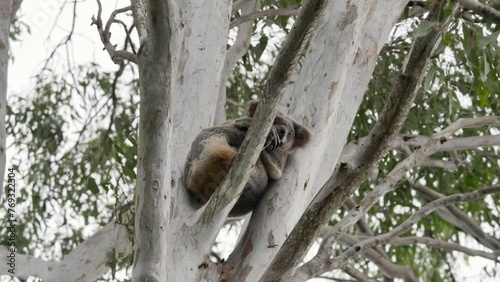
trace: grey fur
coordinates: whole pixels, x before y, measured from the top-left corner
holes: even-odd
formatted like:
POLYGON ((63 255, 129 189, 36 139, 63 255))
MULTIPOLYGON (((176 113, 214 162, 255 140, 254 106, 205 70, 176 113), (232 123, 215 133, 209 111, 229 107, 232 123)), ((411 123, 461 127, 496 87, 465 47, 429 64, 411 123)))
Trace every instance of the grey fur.
MULTIPOLYGON (((187 158, 183 178, 185 186, 188 190, 194 196, 197 208, 205 204, 218 186, 229 169, 233 159, 243 140, 257 106, 250 105, 249 116, 228 122, 222 125, 203 129, 194 140, 187 158)), ((289 154, 293 153, 295 149, 306 145, 310 139, 310 133, 306 128, 279 112, 275 119, 274 124, 266 141, 265 148, 262 152, 240 197, 231 211, 229 216, 239 216, 251 212, 268 187, 269 180, 277 180, 281 178, 283 169, 289 154)))

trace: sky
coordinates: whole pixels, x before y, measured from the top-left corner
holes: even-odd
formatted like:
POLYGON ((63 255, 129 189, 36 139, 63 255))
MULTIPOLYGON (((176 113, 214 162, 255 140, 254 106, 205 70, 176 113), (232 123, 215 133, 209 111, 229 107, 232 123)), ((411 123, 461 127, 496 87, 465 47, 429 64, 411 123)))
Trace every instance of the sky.
MULTIPOLYGON (((9 80, 8 93, 29 93, 32 89, 33 82, 32 78, 41 68, 45 60, 57 44, 66 37, 71 28, 73 4, 69 1, 64 7, 62 13, 59 12, 63 0, 24 0, 19 13, 22 22, 26 23, 30 28, 30 33, 23 32, 18 42, 11 42, 11 50, 15 60, 9 65, 9 80), (58 24, 53 23, 59 15, 58 24)), ((90 25, 92 16, 97 14, 97 6, 96 1, 88 0, 78 1, 76 16, 75 32, 72 39, 73 43, 69 44, 69 48, 62 47, 55 57, 55 61, 67 65, 67 58, 66 54, 70 53, 70 62, 74 65, 81 63, 93 61, 99 62, 106 68, 113 70, 117 68, 111 61, 107 53, 103 50, 96 27, 90 25)), ((116 7, 123 7, 129 5, 130 1, 118 0, 103 0, 103 21, 107 20, 106 16, 116 7)), ((119 33, 119 30, 112 29, 112 33, 119 33)), ((120 38, 120 34, 116 34, 116 38, 120 38)))
MULTIPOLYGON (((46 59, 54 48, 68 33, 71 28, 73 3, 68 2, 60 15, 59 11, 63 0, 24 0, 19 13, 22 22, 26 23, 30 28, 30 33, 23 32, 19 41, 11 42, 11 52, 13 59, 9 67, 9 76, 8 95, 14 94, 28 97, 32 94, 34 82, 33 78, 40 70, 46 59), (53 23, 58 16, 57 24, 53 23)), ((94 61, 98 62, 107 70, 114 70, 118 67, 112 63, 108 55, 103 49, 95 26, 90 25, 92 16, 97 13, 97 3, 92 0, 83 0, 78 2, 76 13, 76 23, 72 43, 65 47, 60 48, 54 57, 54 61, 63 69, 69 64, 74 66, 83 63, 94 61)), ((471 267, 464 263, 459 265, 460 269, 456 269, 458 273, 465 274, 459 281, 476 281, 483 264, 490 263, 483 259, 471 258, 471 267)), ((102 0, 104 21, 113 9, 126 6, 131 3, 126 0, 102 0)), ((227 230, 227 234, 233 238, 220 246, 226 246, 227 250, 219 249, 225 254, 235 243, 235 235, 234 230, 227 230)), ((113 29, 116 38, 121 38, 120 30, 113 29)), ((481 247, 476 243, 471 242, 473 248, 481 247)), ((462 259, 464 256, 459 255, 462 259)))

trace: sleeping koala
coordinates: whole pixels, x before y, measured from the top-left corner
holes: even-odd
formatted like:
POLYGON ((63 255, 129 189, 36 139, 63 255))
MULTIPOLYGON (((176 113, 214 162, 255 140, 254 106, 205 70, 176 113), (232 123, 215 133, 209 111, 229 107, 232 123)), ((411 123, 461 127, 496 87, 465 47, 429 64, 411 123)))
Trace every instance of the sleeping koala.
MULTIPOLYGON (((258 105, 258 101, 254 101, 249 104, 248 116, 237 119, 218 126, 203 129, 194 140, 187 158, 183 178, 185 186, 192 195, 194 195, 200 207, 206 203, 219 185, 229 170, 233 161, 249 127, 253 116, 258 105)), ((249 179, 239 199, 229 214, 231 216, 240 216, 251 212, 268 187, 269 179, 276 180, 281 178, 283 169, 289 154, 293 153, 296 149, 304 146, 309 142, 311 135, 307 129, 282 113, 278 112, 261 154, 256 164, 253 168, 249 179)))

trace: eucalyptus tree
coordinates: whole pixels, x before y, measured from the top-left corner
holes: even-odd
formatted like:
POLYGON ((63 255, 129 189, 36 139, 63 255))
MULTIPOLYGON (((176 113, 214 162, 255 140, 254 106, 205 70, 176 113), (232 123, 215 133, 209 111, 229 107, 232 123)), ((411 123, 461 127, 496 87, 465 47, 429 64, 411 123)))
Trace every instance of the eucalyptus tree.
MULTIPOLYGON (((50 69, 50 59, 39 73, 33 99, 12 98, 8 132, 15 139, 16 157, 12 160, 27 182, 19 197, 18 264, 23 266, 16 275, 20 278, 34 276, 49 281, 91 281, 114 278, 117 270, 131 269, 133 281, 302 281, 324 275, 348 275, 362 281, 399 278, 406 281, 429 280, 453 281, 460 272, 450 266, 460 262, 450 252, 482 257, 492 262, 483 270, 486 277, 499 257, 498 193, 500 122, 498 108, 500 61, 498 39, 500 18, 496 1, 377 1, 373 0, 345 1, 214 1, 136 0, 105 15, 99 0, 91 22, 117 72, 106 72, 96 63, 75 67, 62 74, 50 69), (312 144, 289 160, 282 179, 272 184, 251 215, 245 217, 236 246, 222 259, 214 247, 217 237, 237 199, 259 154, 278 109, 310 128, 313 135, 312 144), (184 162, 192 140, 201 129, 243 115, 246 100, 261 98, 259 110, 228 175, 204 208, 194 210, 181 180, 184 162), (320 248, 305 260, 306 254, 315 243, 320 248), (103 226, 90 236, 87 226, 103 226)), ((8 274, 3 263, 0 274, 8 274)))

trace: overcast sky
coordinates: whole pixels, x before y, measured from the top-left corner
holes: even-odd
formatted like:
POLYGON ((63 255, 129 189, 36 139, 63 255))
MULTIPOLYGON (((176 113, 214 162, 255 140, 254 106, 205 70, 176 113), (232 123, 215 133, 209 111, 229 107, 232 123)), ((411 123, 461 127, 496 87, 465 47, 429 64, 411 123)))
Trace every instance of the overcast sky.
MULTIPOLYGON (((14 58, 9 67, 9 94, 13 92, 17 94, 28 92, 33 89, 32 78, 41 68, 45 60, 59 42, 67 36, 72 24, 73 4, 69 1, 60 15, 60 8, 64 0, 24 0, 19 13, 21 21, 27 24, 31 28, 31 33, 23 32, 21 40, 16 42, 11 42, 11 52, 14 58), (59 14, 59 20, 56 25, 55 20, 59 14)), ((97 14, 97 1, 89 0, 78 1, 76 16, 75 32, 68 49, 61 47, 55 56, 55 63, 67 65, 67 50, 72 55, 70 62, 74 65, 97 60, 105 69, 113 70, 117 68, 111 61, 107 53, 102 50, 102 45, 95 27, 90 25, 92 16, 97 14)), ((128 0, 102 0, 103 8, 103 21, 106 21, 109 14, 115 7, 123 7, 131 4, 128 0)), ((116 29, 112 29, 113 33, 120 33, 116 29)), ((116 38, 120 38, 118 34, 116 34, 116 38)))

